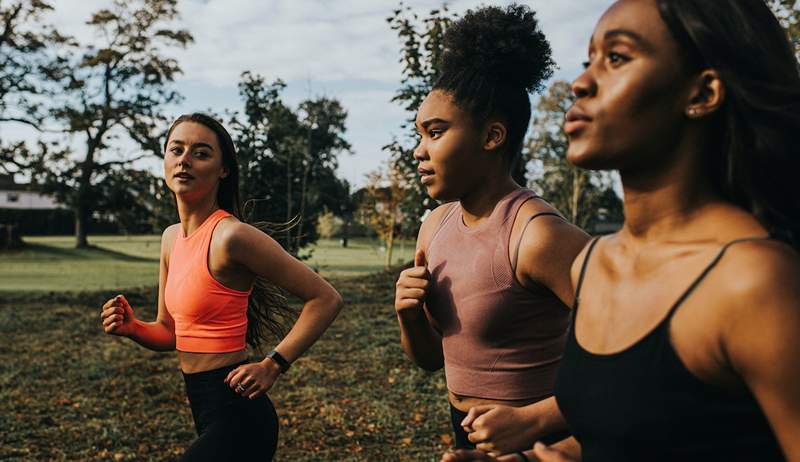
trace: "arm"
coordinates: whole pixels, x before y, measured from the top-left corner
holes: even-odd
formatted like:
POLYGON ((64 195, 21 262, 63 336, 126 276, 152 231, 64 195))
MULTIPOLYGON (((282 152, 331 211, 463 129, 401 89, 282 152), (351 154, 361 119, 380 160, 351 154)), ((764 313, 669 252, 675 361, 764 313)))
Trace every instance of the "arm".
POLYGON ((170 351, 175 349, 175 340, 174 321, 166 308, 164 296, 168 272, 168 262, 171 245, 175 237, 176 225, 172 225, 166 229, 162 235, 161 244, 157 319, 153 322, 144 322, 136 319, 133 309, 124 297, 120 295, 108 301, 104 306, 101 315, 105 332, 110 334, 128 337, 146 348, 157 351, 170 351))
MULTIPOLYGON (((343 305, 341 296, 329 283, 305 265, 290 255, 273 239, 261 231, 247 224, 237 223, 226 228, 224 239, 228 256, 234 264, 240 265, 256 275, 268 280, 303 300, 304 304, 299 317, 286 336, 275 348, 288 362, 293 362, 310 348, 335 319, 343 305)), ((261 363, 275 366, 274 361, 266 359, 261 363)))
POLYGON ((755 396, 766 416, 787 459, 791 461, 800 461, 800 397, 800 341, 800 259, 794 251, 776 243, 749 243, 737 245, 730 253, 735 253, 726 272, 726 300, 733 308, 728 324, 722 330, 722 346, 731 366, 742 378, 755 396), (740 268, 753 268, 754 271, 741 272, 740 268))
POLYGON ((425 304, 430 277, 427 267, 425 252, 430 241, 449 207, 445 206, 440 206, 431 213, 421 226, 418 237, 414 266, 401 272, 396 285, 395 307, 399 324, 401 336, 401 344, 405 354, 416 364, 427 371, 435 371, 442 368, 444 364, 441 336, 433 319, 425 304))
MULTIPOLYGON (((527 287, 532 287, 538 284, 548 288, 568 307, 573 306, 574 290, 570 275, 572 264, 589 240, 589 236, 582 230, 560 218, 552 216, 540 216, 529 223, 522 231, 522 235, 518 237, 519 247, 516 274, 521 283, 527 287)), ((542 210, 540 205, 534 203, 524 205, 515 224, 515 228, 520 225, 520 217, 529 217, 542 210)))

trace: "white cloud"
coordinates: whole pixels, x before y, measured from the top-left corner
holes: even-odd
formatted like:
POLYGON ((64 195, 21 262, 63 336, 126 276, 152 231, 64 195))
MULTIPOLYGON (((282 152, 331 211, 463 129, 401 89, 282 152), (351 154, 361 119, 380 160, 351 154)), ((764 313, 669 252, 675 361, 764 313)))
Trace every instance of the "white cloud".
MULTIPOLYGON (((182 0, 179 4, 181 19, 179 26, 188 29, 196 41, 185 50, 175 50, 171 54, 179 59, 185 75, 177 82, 178 89, 193 98, 180 106, 182 110, 206 109, 211 105, 216 112, 240 107, 240 102, 234 97, 240 73, 246 69, 264 75, 269 79, 280 78, 288 82, 287 99, 294 103, 307 96, 309 83, 314 95, 322 91, 328 96, 339 98, 349 111, 348 135, 356 155, 342 157, 340 173, 353 183, 362 184, 365 173, 379 166, 385 155, 380 148, 400 132, 399 126, 407 114, 389 101, 400 80, 399 40, 385 21, 399 3, 395 1, 347 0, 328 1, 324 0, 182 0)), ((559 67, 554 78, 570 80, 576 76, 585 57, 588 39, 596 21, 613 0, 534 0, 527 2, 538 14, 542 28, 552 44, 555 60, 559 67)), ((56 11, 50 18, 66 32, 84 40, 91 39, 92 34, 84 24, 92 12, 111 4, 110 0, 55 0, 56 11)), ((510 1, 455 0, 448 3, 450 10, 458 14, 486 3, 505 5, 510 1)), ((405 0, 406 4, 423 16, 430 10, 442 6, 440 0, 405 0)))

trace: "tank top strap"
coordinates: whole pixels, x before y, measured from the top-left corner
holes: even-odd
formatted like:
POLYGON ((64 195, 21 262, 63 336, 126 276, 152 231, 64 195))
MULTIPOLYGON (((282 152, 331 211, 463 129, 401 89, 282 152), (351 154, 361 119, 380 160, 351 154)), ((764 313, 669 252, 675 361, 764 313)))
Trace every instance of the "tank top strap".
POLYGON ((458 201, 454 201, 447 204, 442 205, 442 207, 449 207, 444 214, 442 218, 436 226, 436 229, 430 239, 428 243, 428 248, 433 243, 436 238, 445 227, 447 223, 453 216, 458 214, 454 213, 461 208, 458 201))
POLYGON ((771 240, 771 236, 762 236, 758 237, 750 237, 733 240, 724 244, 720 249, 715 256, 699 275, 689 286, 674 303, 668 312, 664 323, 668 323, 678 309, 691 294, 702 282, 706 277, 716 266, 730 247, 736 244, 743 242, 767 240, 771 240))
POLYGON ((589 260, 596 245, 602 237, 598 236, 593 238, 590 243, 580 269, 579 278, 577 283, 573 307, 573 316, 575 316, 575 312, 577 311, 579 303, 580 294, 584 280, 589 260))
POLYGON ((215 229, 217 225, 222 219, 232 216, 230 213, 222 209, 219 209, 210 216, 204 224, 202 230, 197 230, 202 232, 202 237, 203 245, 206 249, 206 253, 208 253, 208 249, 215 229))

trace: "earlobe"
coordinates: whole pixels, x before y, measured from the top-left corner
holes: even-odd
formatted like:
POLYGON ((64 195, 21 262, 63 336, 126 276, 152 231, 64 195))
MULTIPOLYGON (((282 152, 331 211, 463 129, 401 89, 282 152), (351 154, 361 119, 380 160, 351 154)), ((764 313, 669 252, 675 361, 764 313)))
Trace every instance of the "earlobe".
POLYGON ((692 96, 686 109, 686 116, 693 119, 699 119, 714 113, 721 107, 725 99, 725 87, 717 71, 710 69, 706 69, 697 78, 694 90, 692 96))
POLYGON ((488 151, 496 149, 506 142, 507 134, 507 129, 502 123, 494 122, 487 127, 485 143, 484 144, 484 148, 488 151))

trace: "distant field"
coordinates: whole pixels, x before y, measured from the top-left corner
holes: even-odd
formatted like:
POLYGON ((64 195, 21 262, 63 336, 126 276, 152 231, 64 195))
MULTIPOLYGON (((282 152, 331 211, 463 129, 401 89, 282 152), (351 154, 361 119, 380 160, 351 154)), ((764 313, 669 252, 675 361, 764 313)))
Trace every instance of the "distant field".
MULTIPOLYGON (((101 290, 119 290, 156 285, 158 274, 159 236, 90 236, 90 242, 95 248, 80 250, 72 249, 74 240, 71 236, 52 237, 29 237, 24 239, 29 246, 21 251, 0 254, 0 291, 36 291, 51 292, 101 290)), ((317 245, 310 248, 313 256, 306 262, 326 277, 367 275, 383 269, 385 254, 378 240, 356 239, 350 242, 348 248, 342 248, 337 240, 321 240, 317 245)), ((394 253, 394 264, 413 259, 413 243, 397 243, 394 253)))

